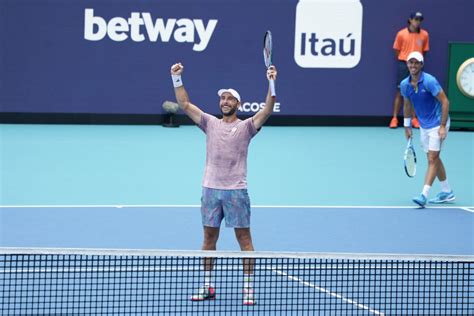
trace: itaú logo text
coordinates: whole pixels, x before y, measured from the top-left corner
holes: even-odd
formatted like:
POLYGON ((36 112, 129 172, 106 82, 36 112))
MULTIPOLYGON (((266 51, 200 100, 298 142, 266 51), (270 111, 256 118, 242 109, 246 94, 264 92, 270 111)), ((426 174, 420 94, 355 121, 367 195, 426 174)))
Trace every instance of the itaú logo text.
POLYGON ((296 16, 294 57, 296 62, 300 67, 307 68, 353 68, 358 64, 361 58, 362 28, 362 18, 363 10, 362 5, 359 0, 300 0, 297 5, 296 16))
POLYGON ((98 41, 102 40, 107 36, 114 41, 120 42, 129 39, 135 42, 141 42, 147 40, 151 42, 156 42, 160 41, 166 43, 172 40, 181 43, 194 43, 192 50, 200 52, 204 51, 209 43, 218 21, 219 20, 211 19, 206 23, 201 19, 189 19, 183 18, 179 19, 171 18, 165 20, 161 18, 153 19, 150 13, 144 12, 132 12, 128 18, 118 17, 114 17, 107 21, 102 17, 94 14, 94 9, 85 9, 84 22, 84 39, 91 41, 98 41))

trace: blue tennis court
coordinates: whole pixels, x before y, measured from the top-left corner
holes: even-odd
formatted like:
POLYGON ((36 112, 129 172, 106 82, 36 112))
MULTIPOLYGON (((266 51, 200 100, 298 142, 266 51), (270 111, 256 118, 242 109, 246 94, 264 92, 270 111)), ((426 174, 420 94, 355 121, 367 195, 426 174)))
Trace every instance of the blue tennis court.
MULTIPOLYGON (((85 313, 142 314, 197 314, 206 312, 276 314, 287 308, 299 313, 382 315, 394 310, 410 315, 431 308, 445 311, 458 306, 467 316, 473 309, 472 268, 452 258, 474 255, 473 134, 458 132, 451 133, 444 158, 457 199, 454 203, 418 209, 409 201, 422 184, 422 174, 410 180, 404 173, 402 159, 405 142, 401 133, 379 128, 304 128, 266 127, 251 145, 249 155, 249 191, 252 201, 252 233, 256 249, 274 254, 286 252, 330 253, 337 258, 328 262, 324 256, 296 261, 268 261, 258 258, 255 270, 255 286, 258 302, 252 309, 241 305, 241 261, 239 257, 230 266, 217 264, 215 280, 218 298, 209 302, 190 302, 189 297, 202 280, 200 258, 191 256, 202 244, 202 230, 199 203, 201 182, 205 156, 203 135, 196 127, 184 127, 174 130, 145 126, 1 125, 2 175, 0 218, 0 247, 86 249, 84 254, 53 256, 18 256, 4 261, 3 271, 15 271, 15 280, 32 281, 34 287, 51 278, 44 286, 54 299, 49 303, 33 304, 34 300, 18 297, 13 304, 39 307, 26 313, 42 313, 52 306, 60 308, 85 308, 85 313), (184 250, 185 258, 168 257, 164 262, 152 261, 146 255, 147 250, 158 256, 158 250, 184 250), (99 248, 122 253, 119 257, 90 256, 87 251, 99 248), (67 301, 74 300, 57 289, 69 289, 80 298, 81 303, 67 301), (392 260, 392 256, 413 255, 417 262, 392 260), (39 280, 28 276, 33 271, 43 271, 49 277, 39 280), (141 250, 140 256, 128 262, 130 253, 123 249, 141 250), (426 256, 451 258, 449 262, 431 262, 426 256), (466 298, 453 298, 453 292, 465 294, 466 298), (412 290, 421 285, 428 290, 421 292, 412 290), (439 305, 427 307, 423 299, 439 305), (82 273, 86 273, 84 281, 78 281, 82 273), (171 272, 171 276, 162 276, 163 271, 171 272), (137 279, 144 289, 137 290, 137 279), (399 282, 412 282, 404 287, 399 282), (347 152, 352 154, 348 165, 347 152)), ((230 251, 239 250, 233 230, 222 227, 217 250, 230 251)), ((420 156, 419 169, 425 169, 426 159, 420 156)), ((32 289, 25 283, 20 289, 32 289)))
POLYGON ((0 0, 0 315, 331 315, 474 315, 474 44, 468 22, 474 9, 474 0, 417 0, 377 1, 365 0, 201 1, 25 0, 0 0), (215 229, 224 216, 221 230, 215 229))
MULTIPOLYGON (((296 315, 312 314, 343 315, 351 314, 362 315, 421 314, 429 310, 446 312, 455 308, 460 315, 467 315, 474 309, 474 270, 470 264, 451 255, 472 255, 474 248, 472 237, 474 219, 472 208, 440 207, 420 210, 407 207, 334 207, 256 206, 253 210, 254 243, 259 250, 276 252, 255 253, 254 288, 258 304, 251 307, 242 305, 242 262, 240 257, 220 257, 215 260, 214 279, 218 298, 205 302, 191 302, 190 297, 203 282, 202 259, 191 251, 182 252, 182 257, 172 253, 160 252, 148 253, 137 248, 163 249, 200 249, 201 233, 199 206, 54 206, 1 207, 2 247, 77 248, 70 250, 71 256, 60 251, 54 256, 27 254, 0 258, 0 271, 5 291, 13 289, 7 305, 2 306, 7 316, 10 310, 30 314, 53 311, 91 314, 140 315, 175 314, 188 315, 257 313, 261 315, 273 315, 289 311, 296 315), (283 251, 331 253, 324 257, 279 258, 283 251), (396 256, 385 258, 384 253, 407 254, 437 254, 430 257, 417 255, 410 258, 396 256), (93 254, 78 248, 112 248, 93 254), (450 254, 449 262, 431 260, 444 260, 442 254, 450 254), (127 250, 114 252, 116 248, 134 249, 131 254, 127 250), (359 253, 339 256, 333 252, 359 253), (31 293, 41 293, 30 298, 31 293)), ((232 229, 223 229, 219 249, 238 250, 232 229)))
MULTIPOLYGON (((254 241, 258 250, 275 251, 374 253, 427 254, 443 254, 472 255, 474 251, 473 231, 474 227, 474 215, 472 209, 451 207, 437 207, 420 210, 408 207, 337 207, 255 206, 252 215, 252 228, 254 241)), ((192 251, 200 248, 202 240, 202 228, 200 220, 200 211, 198 206, 149 205, 145 206, 60 206, 0 207, 2 225, 1 246, 15 247, 108 248, 187 249, 192 251)), ((223 227, 218 249, 231 250, 239 250, 233 231, 223 227)))

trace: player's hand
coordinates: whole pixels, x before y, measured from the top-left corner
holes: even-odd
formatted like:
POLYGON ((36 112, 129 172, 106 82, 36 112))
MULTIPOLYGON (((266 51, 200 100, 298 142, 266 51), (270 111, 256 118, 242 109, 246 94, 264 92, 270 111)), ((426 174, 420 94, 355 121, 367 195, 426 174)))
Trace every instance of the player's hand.
POLYGON ((267 79, 270 80, 276 80, 277 75, 277 71, 275 66, 274 65, 270 66, 267 70, 267 79))
POLYGON ((440 129, 439 127, 438 133, 440 137, 441 141, 444 141, 447 135, 446 127, 444 126, 440 126, 440 129))
POLYGON ((181 75, 183 73, 184 67, 181 63, 176 63, 171 66, 171 75, 181 75))
POLYGON ((405 127, 405 135, 407 140, 411 138, 412 136, 412 128, 408 127, 405 127))

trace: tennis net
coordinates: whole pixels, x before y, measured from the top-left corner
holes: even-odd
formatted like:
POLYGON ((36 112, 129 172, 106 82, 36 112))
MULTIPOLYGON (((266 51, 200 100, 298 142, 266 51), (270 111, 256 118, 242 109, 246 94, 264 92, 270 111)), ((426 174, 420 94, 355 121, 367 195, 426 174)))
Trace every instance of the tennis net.
POLYGON ((385 255, 296 253, 175 251, 99 249, 0 248, 0 311, 1 315, 189 315, 232 315, 239 314, 274 315, 474 315, 474 256, 385 255), (206 294, 211 286, 216 291, 213 299, 199 300, 204 298, 202 289, 205 284, 206 294), (250 292, 252 305, 243 305, 250 292), (212 267, 212 272, 204 272, 212 267))

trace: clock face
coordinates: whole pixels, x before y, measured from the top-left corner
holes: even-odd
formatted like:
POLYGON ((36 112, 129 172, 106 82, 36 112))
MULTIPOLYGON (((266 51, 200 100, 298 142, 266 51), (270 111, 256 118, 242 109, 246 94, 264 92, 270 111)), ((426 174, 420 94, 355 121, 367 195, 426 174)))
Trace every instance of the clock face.
POLYGON ((468 97, 474 98, 474 57, 467 60, 459 67, 457 75, 457 83, 458 87, 463 94, 468 97))

